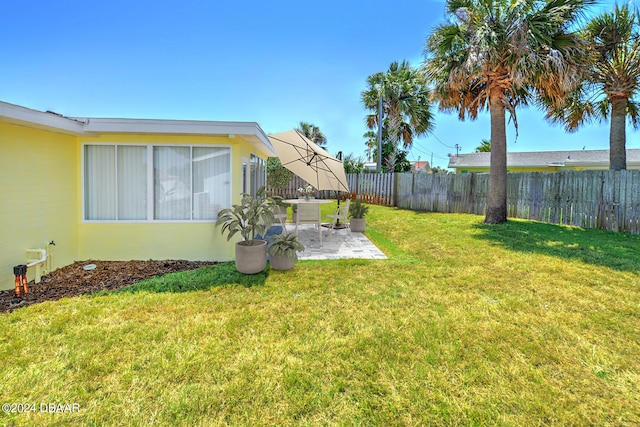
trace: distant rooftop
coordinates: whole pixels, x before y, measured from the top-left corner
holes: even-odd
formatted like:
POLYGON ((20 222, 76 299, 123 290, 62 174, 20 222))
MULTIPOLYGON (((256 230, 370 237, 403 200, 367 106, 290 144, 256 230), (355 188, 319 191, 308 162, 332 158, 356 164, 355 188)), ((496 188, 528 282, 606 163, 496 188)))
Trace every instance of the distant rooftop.
MULTIPOLYGON (((528 152, 507 152, 507 166, 515 168, 522 167, 576 166, 574 167, 589 166, 608 166, 609 162, 609 150, 572 150, 568 151, 550 151, 528 152)), ((481 168, 490 166, 490 153, 486 152, 472 153, 454 155, 450 155, 448 168, 481 168)), ((627 164, 635 164, 640 165, 640 149, 635 149, 627 148, 627 164)))

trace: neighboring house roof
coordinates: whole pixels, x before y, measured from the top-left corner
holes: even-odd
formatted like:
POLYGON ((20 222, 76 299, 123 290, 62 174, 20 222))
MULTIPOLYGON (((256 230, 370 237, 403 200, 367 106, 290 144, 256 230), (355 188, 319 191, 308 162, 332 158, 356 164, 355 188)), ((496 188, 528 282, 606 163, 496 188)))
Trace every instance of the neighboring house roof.
MULTIPOLYGON (((565 166, 580 167, 590 167, 597 166, 608 167, 609 163, 609 150, 571 150, 567 151, 514 152, 507 152, 507 166, 512 168, 565 166)), ((490 157, 491 153, 487 152, 471 153, 466 154, 450 155, 448 167, 457 169, 464 168, 486 168, 490 167, 490 157)), ((640 149, 631 149, 626 149, 628 165, 640 165, 640 149)))
POLYGON ((364 164, 364 168, 371 171, 375 171, 377 168, 377 162, 365 162, 364 164))
POLYGON ((430 171, 430 166, 428 161, 413 161, 415 162, 411 162, 413 170, 416 171, 430 171))
POLYGON ((3 102, 0 102, 0 122, 4 122, 33 127, 59 133, 81 136, 91 136, 96 134, 113 133, 156 134, 191 135, 228 135, 229 137, 240 136, 249 143, 276 156, 275 151, 267 136, 256 122, 232 122, 210 121, 180 120, 147 119, 95 118, 67 117, 53 112, 43 112, 3 102))

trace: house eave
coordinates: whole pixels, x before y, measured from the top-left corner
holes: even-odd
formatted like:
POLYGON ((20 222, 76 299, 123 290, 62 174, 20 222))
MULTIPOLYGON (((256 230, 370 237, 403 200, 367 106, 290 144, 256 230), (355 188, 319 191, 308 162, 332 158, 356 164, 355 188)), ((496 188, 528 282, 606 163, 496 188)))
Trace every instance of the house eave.
POLYGON ((64 134, 77 136, 85 134, 84 123, 79 120, 59 115, 54 113, 38 111, 12 104, 0 102, 0 122, 2 122, 44 130, 64 134))
POLYGON ((143 119, 84 118, 76 118, 85 122, 84 128, 86 132, 98 134, 111 134, 115 133, 130 134, 154 134, 177 135, 200 135, 241 137, 250 144, 263 151, 266 146, 268 152, 275 155, 275 150, 264 132, 256 122, 236 122, 181 120, 143 119))
POLYGON ((276 152, 265 133, 256 122, 236 122, 214 121, 142 119, 100 118, 67 117, 56 113, 39 111, 0 101, 0 122, 2 122, 74 136, 93 136, 101 134, 112 134, 116 133, 131 134, 199 135, 223 136, 232 138, 238 136, 261 152, 275 156, 276 152))

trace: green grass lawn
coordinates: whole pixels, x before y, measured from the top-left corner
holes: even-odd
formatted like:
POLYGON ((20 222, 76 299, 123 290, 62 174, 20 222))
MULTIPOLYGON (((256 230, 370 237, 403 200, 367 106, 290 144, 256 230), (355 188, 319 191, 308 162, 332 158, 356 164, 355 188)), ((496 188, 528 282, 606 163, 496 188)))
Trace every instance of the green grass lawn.
POLYGON ((255 276, 238 276, 231 263, 141 282, 123 291, 44 303, 0 315, 0 400, 4 403, 79 403, 79 413, 0 413, 1 425, 137 425, 186 426, 237 425, 372 425, 629 426, 640 425, 640 237, 514 220, 499 226, 484 226, 481 217, 469 215, 421 213, 371 206, 367 234, 387 255, 389 260, 302 261, 290 272, 269 271, 255 276))

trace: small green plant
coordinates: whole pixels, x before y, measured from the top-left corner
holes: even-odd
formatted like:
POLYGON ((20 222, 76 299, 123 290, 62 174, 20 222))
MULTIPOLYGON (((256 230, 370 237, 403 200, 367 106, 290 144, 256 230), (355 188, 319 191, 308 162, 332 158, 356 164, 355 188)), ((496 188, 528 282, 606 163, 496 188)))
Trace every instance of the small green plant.
POLYGON ((366 214, 368 213, 369 207, 361 202, 360 199, 356 199, 349 205, 349 213, 351 217, 357 219, 361 219, 365 218, 366 214))
POLYGON ((218 214, 218 219, 216 223, 216 227, 222 225, 221 234, 228 233, 227 240, 230 240, 236 233, 240 233, 243 240, 249 245, 253 244, 256 235, 264 236, 274 222, 273 208, 274 202, 271 198, 256 198, 246 194, 242 194, 242 198, 240 204, 235 204, 230 208, 223 209, 218 214))
POLYGON ((302 252, 305 248, 303 244, 299 242, 295 234, 281 234, 276 236, 271 240, 272 244, 268 250, 269 255, 275 257, 282 257, 286 255, 290 258, 294 258, 296 256, 296 252, 302 252))

